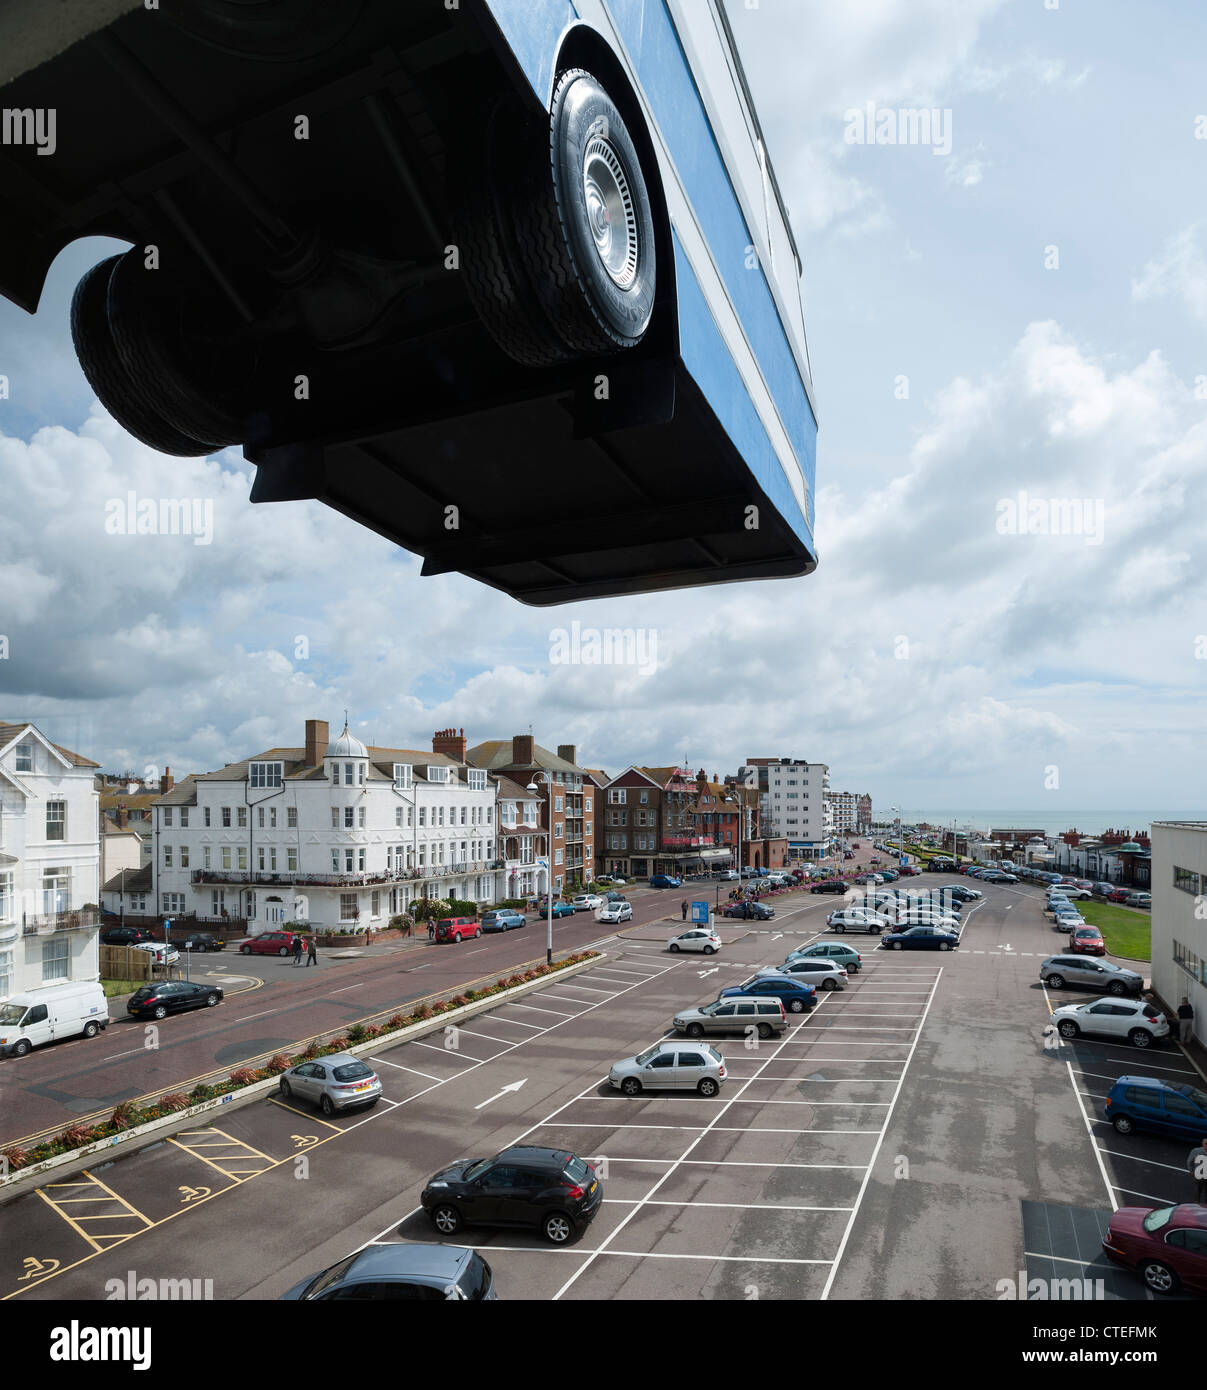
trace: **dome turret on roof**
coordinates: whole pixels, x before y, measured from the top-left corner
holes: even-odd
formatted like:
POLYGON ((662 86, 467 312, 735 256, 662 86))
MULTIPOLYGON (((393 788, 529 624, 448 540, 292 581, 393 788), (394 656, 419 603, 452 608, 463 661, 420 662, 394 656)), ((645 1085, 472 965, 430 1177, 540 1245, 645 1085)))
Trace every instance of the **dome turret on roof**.
POLYGON ((344 758, 342 757, 367 758, 368 754, 366 746, 358 739, 350 733, 347 721, 339 737, 328 744, 326 751, 326 757, 344 758))

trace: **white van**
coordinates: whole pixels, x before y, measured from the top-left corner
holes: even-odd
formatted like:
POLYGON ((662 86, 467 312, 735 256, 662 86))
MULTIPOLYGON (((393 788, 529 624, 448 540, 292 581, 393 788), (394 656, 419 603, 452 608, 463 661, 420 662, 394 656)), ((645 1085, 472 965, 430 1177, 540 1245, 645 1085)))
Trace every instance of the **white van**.
POLYGON ((169 944, 158 942, 140 942, 134 944, 133 949, 139 949, 153 956, 155 964, 161 967, 177 963, 180 958, 178 950, 169 944))
POLYGON ((108 1006, 102 985, 98 982, 60 985, 11 995, 0 1004, 0 1056, 24 1056, 34 1047, 54 1040, 75 1036, 93 1037, 109 1023, 108 1006))

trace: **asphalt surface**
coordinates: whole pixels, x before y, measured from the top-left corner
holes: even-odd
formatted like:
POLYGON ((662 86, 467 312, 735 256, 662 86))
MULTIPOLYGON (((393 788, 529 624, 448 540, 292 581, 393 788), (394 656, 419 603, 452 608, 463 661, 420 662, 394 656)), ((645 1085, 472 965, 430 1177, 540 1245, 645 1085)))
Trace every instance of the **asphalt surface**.
MULTIPOLYGON (((1147 1053, 1090 1041, 1043 1048, 1048 1006, 1038 965, 1066 941, 1041 917, 1039 890, 986 887, 983 903, 965 913, 964 943, 956 953, 886 952, 870 936, 845 936, 863 955, 864 970, 775 1039, 748 1050, 741 1038, 719 1040, 730 1074, 717 1099, 675 1093, 626 1098, 606 1087, 607 1067, 664 1036, 673 1013, 816 937, 837 900, 801 894, 779 899, 774 923, 724 922, 722 953, 712 958, 668 955, 669 922, 640 924, 605 945, 601 964, 469 1020, 468 1026, 374 1052, 385 1098, 375 1109, 326 1120, 304 1105, 271 1098, 204 1116, 165 1141, 15 1199, 4 1210, 10 1260, 0 1296, 101 1299, 108 1279, 138 1277, 212 1279, 214 1298, 272 1298, 367 1243, 434 1240, 417 1198, 427 1176, 457 1157, 490 1154, 514 1142, 564 1146, 603 1163, 604 1202, 594 1223, 570 1246, 556 1249, 529 1232, 466 1229, 454 1243, 473 1244, 492 1264, 501 1298, 995 1299, 1019 1271, 1038 1267, 1097 1278, 1108 1270, 1093 1241, 1112 1205, 1190 1199, 1184 1145, 1138 1134, 1122 1139, 1100 1116, 1110 1079, 1125 1072, 1196 1077, 1176 1043, 1147 1053), (1081 1245, 1043 1244, 1036 1231, 1057 1231, 1063 1213, 1081 1245)), ((1134 1275, 1119 1274, 1105 1297, 1149 1297, 1134 1275)))

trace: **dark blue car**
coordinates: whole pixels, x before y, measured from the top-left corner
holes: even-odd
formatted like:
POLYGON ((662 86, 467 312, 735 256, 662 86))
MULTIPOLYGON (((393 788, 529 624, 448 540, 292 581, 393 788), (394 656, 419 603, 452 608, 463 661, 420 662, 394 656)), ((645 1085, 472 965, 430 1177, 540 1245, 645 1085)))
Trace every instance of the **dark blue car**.
POLYGON ((653 888, 677 888, 681 886, 681 881, 678 877, 662 874, 655 874, 649 878, 649 886, 653 888))
POLYGON ((1136 1130, 1146 1130, 1194 1142, 1200 1141, 1207 1133, 1207 1092, 1187 1084, 1172 1085, 1159 1079, 1124 1074, 1113 1084, 1105 1104, 1104 1115, 1120 1134, 1129 1134, 1136 1130))
POLYGON ((789 976, 755 976, 738 986, 723 989, 717 998, 772 996, 779 999, 787 1012, 800 1013, 813 1008, 816 1002, 816 990, 813 986, 789 976))

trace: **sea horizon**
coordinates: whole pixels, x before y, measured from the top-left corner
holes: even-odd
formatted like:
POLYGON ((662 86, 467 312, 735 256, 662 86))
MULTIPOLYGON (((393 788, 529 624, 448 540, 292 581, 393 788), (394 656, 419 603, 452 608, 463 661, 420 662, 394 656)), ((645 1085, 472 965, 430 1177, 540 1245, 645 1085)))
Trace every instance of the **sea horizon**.
MULTIPOLYGON (((1076 808, 1054 811, 1050 808, 990 809, 915 808, 907 806, 901 810, 902 819, 908 824, 928 823, 933 826, 950 828, 954 820, 959 830, 969 829, 987 832, 994 829, 1036 829, 1052 836, 1073 829, 1084 835, 1098 835, 1108 830, 1149 833, 1152 821, 1175 820, 1207 820, 1207 808, 1196 812, 1117 810, 1076 808)), ((873 819, 882 820, 886 813, 873 805, 873 819)))

